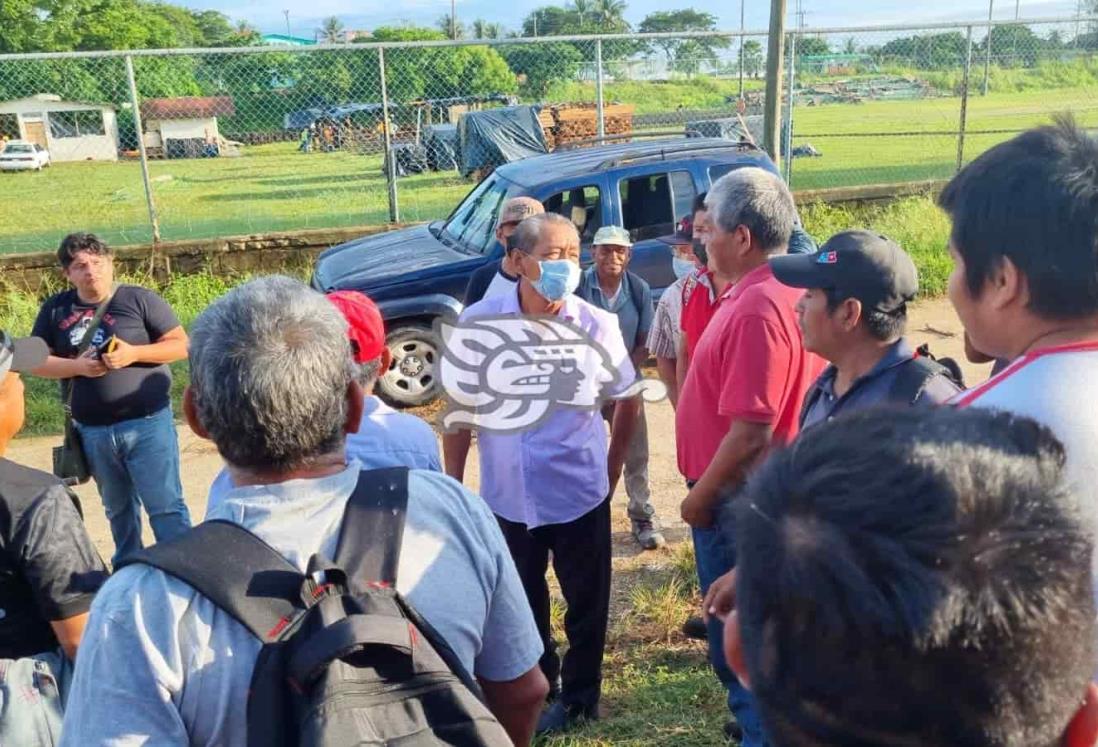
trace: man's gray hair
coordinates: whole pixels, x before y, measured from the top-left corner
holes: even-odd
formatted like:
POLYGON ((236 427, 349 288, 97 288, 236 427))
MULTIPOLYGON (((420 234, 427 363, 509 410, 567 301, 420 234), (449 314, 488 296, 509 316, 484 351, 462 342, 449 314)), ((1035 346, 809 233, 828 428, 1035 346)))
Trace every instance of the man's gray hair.
POLYGON ((381 360, 381 356, 373 360, 362 363, 357 362, 353 363, 353 373, 355 379, 366 392, 370 391, 376 384, 380 374, 381 360))
POLYGON ((353 374, 346 320, 323 295, 286 276, 268 276, 243 284, 215 301, 197 317, 191 331, 189 355, 191 382, 198 418, 225 460, 233 466, 279 472, 300 468, 341 447, 347 411, 346 393, 353 374))
POLYGON ((546 227, 551 226, 567 226, 575 233, 577 242, 579 241, 579 235, 574 224, 568 219, 556 213, 545 213, 529 217, 520 222, 509 239, 508 249, 517 249, 527 254, 531 253, 537 246, 546 227))
POLYGON ((763 169, 755 167, 745 167, 731 171, 713 184, 707 195, 705 203, 713 223, 725 232, 733 232, 739 224, 746 226, 757 244, 768 255, 787 247, 796 221, 796 209, 792 194, 781 178, 763 169))

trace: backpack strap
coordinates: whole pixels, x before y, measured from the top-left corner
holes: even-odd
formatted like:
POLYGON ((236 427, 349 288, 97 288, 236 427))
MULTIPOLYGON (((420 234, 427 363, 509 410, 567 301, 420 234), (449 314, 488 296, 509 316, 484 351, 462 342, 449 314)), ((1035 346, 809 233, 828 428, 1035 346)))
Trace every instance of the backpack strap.
POLYGON ((360 472, 358 480, 347 504, 339 535, 335 564, 345 571, 353 586, 373 583, 395 588, 408 502, 408 467, 391 467, 360 472))
POLYGON ((949 376, 949 370, 931 358, 923 355, 917 355, 899 366, 899 370, 889 391, 889 400, 906 404, 914 404, 919 398, 931 380, 940 375, 949 376))
POLYGON ((211 520, 201 524, 176 539, 158 543, 131 556, 121 563, 119 567, 140 563, 153 567, 186 583, 234 618, 264 643, 277 639, 288 624, 305 606, 301 599, 304 575, 271 547, 243 527, 223 520, 211 520))

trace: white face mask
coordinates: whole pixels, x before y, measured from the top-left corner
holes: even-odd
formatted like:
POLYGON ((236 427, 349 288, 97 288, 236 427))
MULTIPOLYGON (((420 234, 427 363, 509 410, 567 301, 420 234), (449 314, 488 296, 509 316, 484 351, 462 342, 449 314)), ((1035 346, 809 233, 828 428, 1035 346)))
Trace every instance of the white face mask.
POLYGON ((692 262, 675 256, 672 259, 673 271, 676 278, 681 279, 687 276, 696 269, 696 265, 692 262))

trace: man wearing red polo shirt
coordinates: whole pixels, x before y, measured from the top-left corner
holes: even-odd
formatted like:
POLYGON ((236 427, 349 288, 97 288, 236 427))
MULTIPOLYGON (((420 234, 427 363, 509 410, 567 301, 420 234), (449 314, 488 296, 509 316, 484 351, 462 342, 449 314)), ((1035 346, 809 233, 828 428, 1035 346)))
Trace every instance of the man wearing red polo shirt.
MULTIPOLYGON (((796 436, 800 409, 807 389, 823 369, 824 362, 804 349, 795 309, 800 293, 780 283, 769 269, 768 257, 786 252, 797 216, 792 196, 780 178, 759 168, 746 168, 735 170, 716 182, 705 200, 711 222, 707 248, 710 267, 731 280, 718 299, 714 316, 699 339, 681 392, 676 415, 678 464, 690 490, 681 507, 682 517, 691 527, 702 594, 711 582, 735 566, 735 552, 715 525, 723 503, 736 495, 751 470, 772 447, 788 444, 796 436)), ((722 660, 721 625, 714 617, 708 631, 710 661, 729 694, 727 703, 743 733, 743 747, 758 747, 767 743, 751 698, 722 660)))

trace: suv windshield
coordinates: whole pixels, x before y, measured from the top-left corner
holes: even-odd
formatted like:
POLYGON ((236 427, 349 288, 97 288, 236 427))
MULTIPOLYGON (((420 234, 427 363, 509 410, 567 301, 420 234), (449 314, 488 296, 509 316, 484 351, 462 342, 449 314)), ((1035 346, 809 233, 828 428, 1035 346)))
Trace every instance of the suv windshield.
POLYGON ((454 212, 441 230, 445 237, 462 245, 466 249, 482 255, 493 245, 496 222, 500 208, 507 194, 508 182, 494 174, 488 177, 470 193, 454 212))

